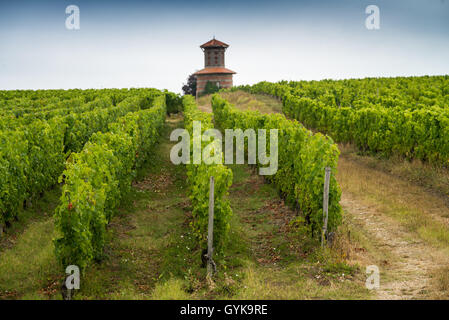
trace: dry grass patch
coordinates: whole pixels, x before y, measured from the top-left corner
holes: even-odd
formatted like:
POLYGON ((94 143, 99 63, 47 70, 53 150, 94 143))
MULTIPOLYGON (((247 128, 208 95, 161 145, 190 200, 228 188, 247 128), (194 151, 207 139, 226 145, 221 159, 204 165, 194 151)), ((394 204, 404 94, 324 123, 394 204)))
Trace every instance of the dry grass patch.
MULTIPOLYGON (((220 95, 238 108, 242 110, 250 110, 254 111, 257 110, 263 113, 282 113, 282 103, 277 99, 273 97, 267 95, 257 94, 252 94, 242 91, 236 91, 234 92, 224 92, 220 93, 220 95)), ((212 112, 211 103, 211 95, 206 95, 198 98, 197 102, 200 110, 207 112, 212 112)))
POLYGON ((449 295, 449 266, 445 266, 434 271, 433 275, 433 279, 435 287, 440 291, 435 294, 434 298, 448 299, 449 295))
POLYGON ((337 178, 342 188, 343 192, 349 193, 377 208, 379 212, 385 213, 399 221, 403 225, 430 243, 449 248, 449 209, 446 205, 445 199, 438 195, 426 192, 422 187, 411 182, 403 180, 377 169, 371 168, 350 157, 343 155, 340 158, 337 178))

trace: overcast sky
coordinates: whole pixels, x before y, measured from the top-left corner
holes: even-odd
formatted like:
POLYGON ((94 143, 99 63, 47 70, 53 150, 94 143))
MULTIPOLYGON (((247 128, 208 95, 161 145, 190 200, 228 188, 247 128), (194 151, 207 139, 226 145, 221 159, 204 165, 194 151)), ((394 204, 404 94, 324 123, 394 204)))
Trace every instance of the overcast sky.
POLYGON ((296 80, 358 78, 365 77, 449 74, 449 0, 393 0, 381 1, 349 0, 301 1, 273 0, 143 1, 74 1, 0 1, 0 89, 96 88, 123 87, 154 87, 179 92, 188 75, 203 67, 203 53, 198 46, 214 37, 230 45, 226 53, 226 67, 235 71, 234 84, 251 84, 261 81, 296 80), (380 30, 368 30, 365 25, 365 7, 374 4, 380 8, 380 30), (68 5, 77 5, 80 10, 80 30, 68 30, 65 25, 66 15, 65 10, 68 5))

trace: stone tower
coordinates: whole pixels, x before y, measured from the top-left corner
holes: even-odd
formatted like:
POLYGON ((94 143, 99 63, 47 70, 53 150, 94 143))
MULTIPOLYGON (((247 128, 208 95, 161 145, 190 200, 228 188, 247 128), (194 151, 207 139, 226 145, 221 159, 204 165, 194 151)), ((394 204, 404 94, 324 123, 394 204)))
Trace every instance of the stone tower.
POLYGON ((214 38, 200 46, 204 53, 204 69, 203 69, 195 73, 197 81, 197 90, 196 94, 197 96, 204 91, 207 83, 209 81, 216 84, 220 88, 231 88, 233 84, 232 77, 236 72, 225 68, 225 51, 230 46, 214 38))

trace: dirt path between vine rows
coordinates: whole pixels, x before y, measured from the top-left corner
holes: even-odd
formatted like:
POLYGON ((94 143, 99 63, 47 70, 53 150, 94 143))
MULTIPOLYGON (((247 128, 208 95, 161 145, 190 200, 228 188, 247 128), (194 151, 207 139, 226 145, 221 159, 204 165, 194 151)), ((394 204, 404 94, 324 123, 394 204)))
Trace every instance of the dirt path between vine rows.
POLYGON ((449 264, 449 257, 445 238, 440 238, 435 228, 440 232, 447 232, 449 210, 441 197, 432 194, 420 187, 375 169, 366 167, 356 160, 349 159, 343 155, 339 161, 339 173, 337 178, 342 188, 341 205, 346 213, 351 219, 351 229, 358 230, 365 235, 366 251, 362 251, 355 260, 359 259, 364 266, 370 263, 377 265, 380 271, 380 287, 376 292, 375 299, 406 299, 449 298, 447 290, 444 286, 446 268, 449 264))
POLYGON ((344 210, 349 214, 354 217, 356 223, 366 230, 373 239, 378 250, 383 250, 388 251, 389 257, 381 260, 379 264, 380 274, 380 286, 376 293, 376 298, 389 300, 396 299, 401 299, 424 298, 430 281, 429 274, 430 270, 434 267, 435 259, 427 246, 423 241, 410 239, 410 235, 393 221, 372 207, 366 205, 362 202, 355 199, 348 193, 342 193, 341 204, 344 210))

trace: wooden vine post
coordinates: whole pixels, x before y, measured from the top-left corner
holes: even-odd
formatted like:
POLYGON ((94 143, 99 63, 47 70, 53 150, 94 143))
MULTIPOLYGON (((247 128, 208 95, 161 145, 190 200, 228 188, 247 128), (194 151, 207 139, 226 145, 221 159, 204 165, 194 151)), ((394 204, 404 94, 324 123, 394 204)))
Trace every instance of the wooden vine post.
POLYGON ((208 255, 207 272, 209 276, 212 276, 215 268, 214 267, 214 263, 212 259, 213 255, 213 234, 214 212, 214 178, 212 175, 210 178, 209 206, 209 210, 208 231, 208 255))
POLYGON ((331 169, 330 167, 326 167, 325 170, 324 193, 323 191, 323 224, 321 242, 321 246, 324 247, 326 232, 327 234, 328 214, 329 193, 329 188, 331 169))

